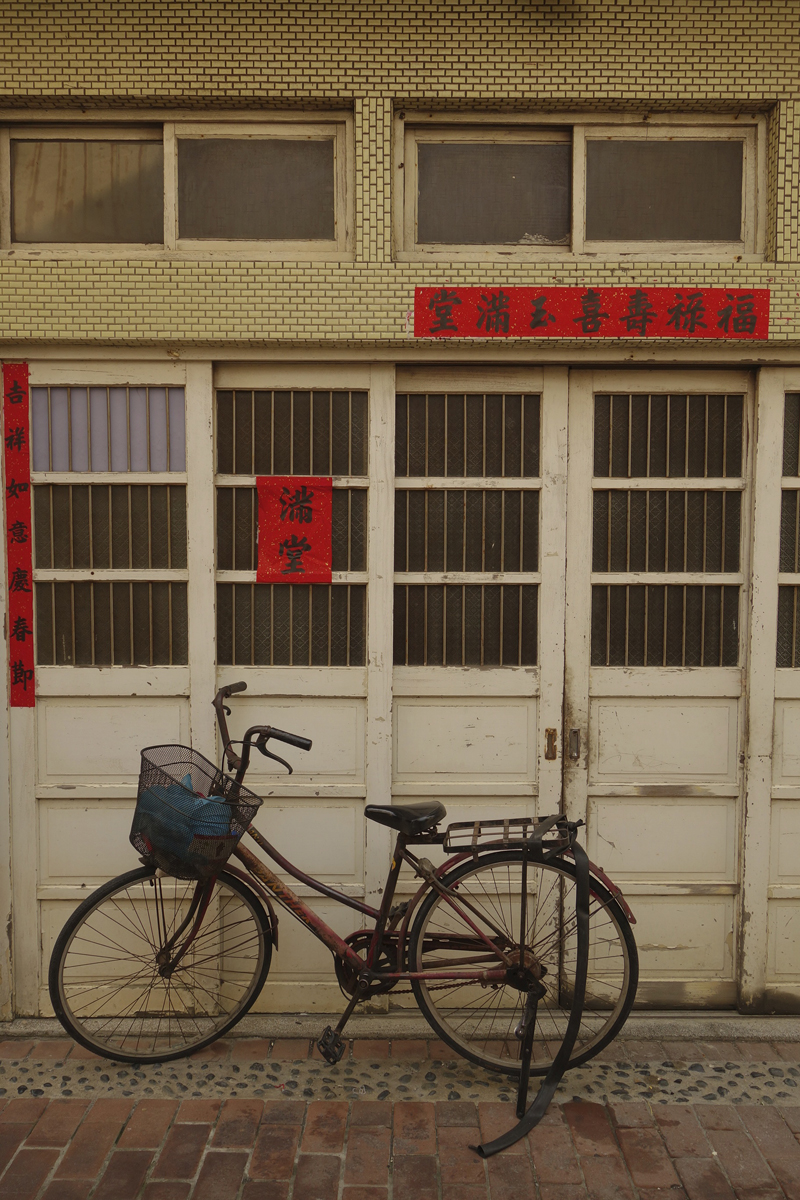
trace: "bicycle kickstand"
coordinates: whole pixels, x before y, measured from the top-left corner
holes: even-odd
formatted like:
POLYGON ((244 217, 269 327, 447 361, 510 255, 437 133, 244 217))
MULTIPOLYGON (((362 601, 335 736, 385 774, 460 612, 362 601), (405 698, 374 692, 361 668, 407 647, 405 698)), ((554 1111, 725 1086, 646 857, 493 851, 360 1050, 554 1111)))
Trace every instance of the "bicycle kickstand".
POLYGON ((340 1061, 346 1048, 346 1043, 341 1034, 357 1003, 364 998, 368 991, 368 981, 359 979, 354 993, 350 1000, 335 1029, 330 1026, 326 1027, 317 1042, 317 1046, 322 1056, 329 1064, 334 1065, 340 1061))
POLYGON ((520 1120, 525 1115, 530 1074, 530 1070, 538 1007, 538 1003, 546 994, 546 988, 537 980, 534 987, 528 991, 523 1014, 518 1033, 521 1038, 520 1058, 521 1068, 517 1095, 516 1114, 520 1120))

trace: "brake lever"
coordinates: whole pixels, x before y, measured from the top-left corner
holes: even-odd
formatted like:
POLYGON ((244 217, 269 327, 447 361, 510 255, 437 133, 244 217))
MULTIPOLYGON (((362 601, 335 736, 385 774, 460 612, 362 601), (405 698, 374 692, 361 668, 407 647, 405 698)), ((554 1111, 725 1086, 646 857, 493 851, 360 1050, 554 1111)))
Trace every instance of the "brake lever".
POLYGON ((270 758, 286 767, 289 774, 293 774, 293 768, 287 761, 271 752, 266 747, 267 735, 261 734, 256 742, 256 748, 266 757, 270 758))

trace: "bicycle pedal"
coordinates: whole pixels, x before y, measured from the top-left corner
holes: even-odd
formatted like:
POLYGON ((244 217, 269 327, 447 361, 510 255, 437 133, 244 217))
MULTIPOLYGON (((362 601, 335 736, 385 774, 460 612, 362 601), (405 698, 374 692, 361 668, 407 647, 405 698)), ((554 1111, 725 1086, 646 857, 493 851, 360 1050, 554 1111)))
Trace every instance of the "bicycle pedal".
POLYGON ((346 1048, 346 1041, 329 1025, 323 1032, 317 1043, 318 1049, 325 1060, 332 1065, 338 1063, 342 1058, 346 1048))

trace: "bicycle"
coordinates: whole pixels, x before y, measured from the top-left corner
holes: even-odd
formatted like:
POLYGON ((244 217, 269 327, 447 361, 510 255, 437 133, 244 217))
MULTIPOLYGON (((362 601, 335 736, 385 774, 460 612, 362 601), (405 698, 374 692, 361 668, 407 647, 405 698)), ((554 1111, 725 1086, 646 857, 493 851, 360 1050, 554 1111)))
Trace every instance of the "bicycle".
POLYGON ((447 811, 439 801, 365 806, 365 816, 394 830, 397 838, 379 909, 315 879, 291 864, 251 823, 262 800, 243 785, 253 748, 292 771, 291 765, 266 748, 271 739, 309 751, 309 739, 264 725, 247 729, 237 755, 228 733, 225 701, 247 687, 241 682, 221 688, 214 700, 224 750, 222 769, 183 746, 144 749, 132 838, 144 865, 104 884, 76 909, 57 938, 50 964, 50 995, 56 1015, 72 1038, 96 1054, 123 1062, 162 1063, 204 1048, 235 1026, 255 1002, 265 982, 278 936, 277 901, 332 951, 337 979, 348 1002, 338 1025, 324 1029, 316 1045, 329 1064, 342 1058, 344 1025, 358 1002, 407 986, 433 1030, 457 1055, 527 1085, 527 1073, 542 1075, 586 1062, 611 1042, 628 1016, 636 993, 638 961, 631 925, 634 919, 619 889, 594 865, 588 866, 588 942, 580 929, 580 879, 576 824, 561 816, 452 823, 439 831, 447 811), (283 872, 320 894, 349 907, 366 919, 349 937, 341 938, 266 864, 240 842, 245 831, 283 872), (415 894, 395 904, 399 872, 405 863, 418 878, 415 894), (410 848, 440 846, 451 856, 438 868, 410 848), (582 984, 579 952, 585 959, 582 984))

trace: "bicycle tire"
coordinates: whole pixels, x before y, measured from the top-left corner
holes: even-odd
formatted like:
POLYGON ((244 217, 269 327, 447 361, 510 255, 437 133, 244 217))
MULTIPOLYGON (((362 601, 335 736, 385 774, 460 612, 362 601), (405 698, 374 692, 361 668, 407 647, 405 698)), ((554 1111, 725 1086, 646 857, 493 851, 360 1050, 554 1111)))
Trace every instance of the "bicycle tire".
MULTIPOLYGON (((560 857, 544 865, 529 860, 527 866, 530 915, 525 939, 526 951, 548 969, 542 981, 549 994, 539 1003, 531 1075, 546 1074, 558 1050, 567 1022, 576 946, 574 895, 575 866, 571 861, 560 857)), ((454 981, 450 986, 412 979, 412 987, 421 1011, 441 1039, 460 1055, 477 1064, 512 1077, 519 1076, 519 1040, 514 1033, 526 996, 509 985, 484 985, 454 981)), ((620 905, 598 879, 590 879, 590 955, 586 1007, 569 1067, 584 1063, 611 1042, 627 1019, 635 998, 638 981, 638 957, 631 927, 620 905)), ((486 933, 504 929, 508 945, 519 947, 513 929, 520 924, 521 877, 515 891, 513 873, 521 874, 522 850, 486 854, 455 867, 441 882, 470 899, 469 917, 486 933)), ((463 936, 476 942, 469 959, 483 952, 484 968, 492 965, 490 952, 438 893, 432 889, 423 901, 412 925, 407 963, 410 971, 446 969, 448 950, 434 944, 434 936, 461 933, 461 946, 450 951, 450 965, 465 954, 463 936)))
POLYGON ((195 882, 157 876, 154 869, 144 867, 116 877, 96 890, 73 913, 57 938, 49 965, 49 991, 55 1014, 71 1037, 94 1053, 123 1063, 158 1063, 177 1059, 211 1044, 236 1024, 251 1007, 262 988, 271 964, 272 934, 269 918, 257 896, 233 875, 223 871, 216 880, 206 915, 192 944, 169 978, 162 977, 158 960, 160 930, 175 931, 186 912, 195 888, 195 882))

